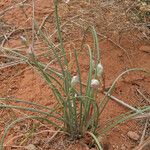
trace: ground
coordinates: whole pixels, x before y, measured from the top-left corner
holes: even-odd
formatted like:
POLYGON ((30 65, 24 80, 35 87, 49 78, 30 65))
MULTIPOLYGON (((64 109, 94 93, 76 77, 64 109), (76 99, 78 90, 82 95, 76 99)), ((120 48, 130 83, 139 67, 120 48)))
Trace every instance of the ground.
MULTIPOLYGON (((63 1, 60 1, 59 10, 59 14, 61 18, 62 24, 61 24, 63 36, 63 40, 68 53, 72 52, 73 48, 80 49, 81 42, 84 31, 89 25, 95 26, 98 34, 101 53, 102 63, 104 67, 105 79, 105 87, 108 88, 116 77, 125 70, 131 68, 142 68, 148 71, 150 70, 150 45, 149 40, 150 30, 146 26, 145 22, 143 23, 135 22, 135 20, 130 13, 133 6, 133 2, 119 2, 109 1, 111 2, 96 1, 90 2, 84 1, 71 0, 68 4, 63 1)), ((7 58, 3 51, 0 52, 0 97, 4 97, 22 99, 27 101, 34 102, 53 108, 56 102, 51 90, 38 73, 33 68, 22 62, 13 59, 13 55, 7 53, 7 58)), ((26 149, 33 149, 25 146, 36 146, 37 149, 50 150, 57 150, 62 149, 67 150, 84 149, 97 149, 88 147, 88 139, 83 139, 78 141, 72 142, 64 134, 57 132, 54 127, 41 123, 35 121, 33 125, 33 120, 27 120, 18 124, 11 129, 5 140, 5 149, 17 149, 21 150, 26 149), (56 132, 58 135, 51 139, 56 132)), ((19 50, 21 53, 26 54, 27 48, 21 44, 20 36, 28 37, 28 41, 31 41, 32 37, 32 19, 32 4, 30 0, 20 1, 22 0, 0 0, 0 39, 1 47, 12 48, 19 50)), ((134 107, 144 106, 149 104, 139 93, 140 90, 148 100, 150 97, 150 77, 140 72, 136 72, 127 75, 119 81, 113 94, 113 95, 134 107)), ((136 140, 131 139, 127 134, 130 131, 137 133, 141 138, 145 124, 145 120, 134 120, 121 125, 111 131, 104 141, 104 149, 115 150, 129 150, 139 145, 140 139, 136 140)), ((55 27, 54 7, 52 0, 35 0, 35 18, 42 30, 46 33, 48 37, 52 39, 57 46, 59 45, 55 27)), ((103 127, 112 118, 129 110, 115 101, 110 99, 106 109, 103 114, 99 124, 103 127)), ((22 115, 27 115, 32 114, 27 112, 13 109, 0 109, 0 137, 5 129, 3 128, 16 118, 22 115)), ((53 57, 45 43, 38 37, 36 32, 36 52, 40 60, 47 63, 53 57)), ((83 77, 86 77, 86 73, 88 69, 88 59, 85 52, 81 52, 82 55, 79 58, 83 72, 83 77)), ((93 41, 91 36, 89 33, 86 41, 92 46, 93 41)), ((150 135, 149 127, 148 126, 145 138, 150 135)), ((8 104, 9 102, 2 101, 1 104, 8 104)), ((18 106, 28 106, 27 104, 23 105, 19 103, 18 106)), ((75 73, 73 66, 71 69, 73 74, 75 73)), ((53 67, 58 67, 54 62, 53 67)), ((100 98, 104 96, 101 93, 100 98)), ((72 63, 70 55, 70 63, 72 63)))

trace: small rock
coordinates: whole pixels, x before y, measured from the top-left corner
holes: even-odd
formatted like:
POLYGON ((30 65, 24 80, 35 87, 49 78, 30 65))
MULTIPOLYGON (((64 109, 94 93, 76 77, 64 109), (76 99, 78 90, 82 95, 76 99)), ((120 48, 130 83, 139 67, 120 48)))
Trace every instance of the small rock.
POLYGON ((112 145, 113 149, 115 150, 119 150, 119 146, 115 145, 112 145))
POLYGON ((24 148, 27 150, 37 150, 36 146, 32 144, 30 144, 24 148))
POLYGON ((144 45, 140 47, 139 50, 146 52, 150 52, 150 46, 144 46, 144 45))
POLYGON ((127 150, 127 147, 124 145, 122 145, 121 148, 121 150, 127 150))
POLYGON ((130 130, 127 134, 128 137, 133 140, 138 141, 140 137, 136 132, 131 131, 130 130))
POLYGON ((38 137, 34 139, 32 143, 37 146, 38 145, 40 145, 42 141, 41 138, 38 137))

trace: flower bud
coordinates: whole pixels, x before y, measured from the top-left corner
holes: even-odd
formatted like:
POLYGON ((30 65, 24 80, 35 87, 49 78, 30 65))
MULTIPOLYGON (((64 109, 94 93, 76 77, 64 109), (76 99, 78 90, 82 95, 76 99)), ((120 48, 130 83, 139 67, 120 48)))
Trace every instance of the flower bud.
POLYGON ((96 79, 92 79, 91 82, 91 87, 94 89, 98 89, 100 84, 98 80, 96 79))
POLYGON ((66 4, 70 2, 70 0, 64 0, 64 1, 66 4))
POLYGON ((102 76, 103 72, 103 67, 101 63, 99 63, 96 68, 97 72, 97 76, 99 77, 102 76))
POLYGON ((71 85, 72 87, 76 85, 78 82, 79 84, 79 76, 73 76, 71 80, 71 85))
POLYGON ((27 40, 24 36, 20 36, 20 37, 22 44, 24 44, 26 47, 28 44, 27 40))

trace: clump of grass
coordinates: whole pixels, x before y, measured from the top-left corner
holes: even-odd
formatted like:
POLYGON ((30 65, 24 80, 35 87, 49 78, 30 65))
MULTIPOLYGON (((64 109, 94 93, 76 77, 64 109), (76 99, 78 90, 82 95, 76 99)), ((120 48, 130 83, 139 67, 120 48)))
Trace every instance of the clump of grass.
MULTIPOLYGON (((111 87, 108 91, 105 96, 99 104, 97 100, 98 90, 103 83, 103 77, 104 69, 101 60, 99 44, 97 35, 95 29, 91 26, 86 30, 85 35, 87 32, 91 32, 94 40, 94 50, 89 45, 85 43, 85 36, 83 37, 82 47, 88 51, 89 59, 89 70, 87 74, 87 82, 83 84, 82 78, 82 74, 78 57, 78 53, 76 49, 73 50, 75 60, 74 62, 76 67, 77 73, 74 77, 70 71, 66 52, 62 38, 61 30, 60 25, 60 19, 58 15, 58 1, 54 0, 56 24, 57 30, 60 46, 61 52, 58 51, 53 42, 49 41, 49 40, 38 26, 37 22, 34 19, 34 25, 42 39, 48 46, 50 51, 52 51, 59 66, 61 71, 57 71, 39 61, 34 53, 34 43, 28 52, 28 56, 27 57, 19 53, 15 52, 15 56, 16 55, 26 62, 40 73, 52 90, 55 97, 59 104, 56 108, 49 108, 35 103, 12 99, 2 98, 0 100, 6 101, 6 100, 29 104, 38 108, 36 109, 19 106, 11 105, 0 105, 0 108, 10 108, 23 110, 38 113, 38 115, 27 116, 27 117, 17 119, 5 128, 1 141, 0 150, 4 149, 3 148, 4 140, 10 128, 17 123, 26 119, 31 119, 42 120, 60 129, 65 132, 67 132, 71 140, 79 139, 85 136, 85 134, 89 134, 94 139, 98 149, 101 150, 102 148, 101 144, 97 137, 107 133, 108 131, 126 120, 128 120, 139 114, 150 111, 150 107, 149 106, 139 109, 138 108, 136 112, 132 111, 117 117, 118 118, 114 118, 113 123, 108 124, 104 129, 100 129, 99 123, 101 119, 101 115, 105 108, 109 100, 108 95, 112 95, 111 94, 117 82, 123 75, 127 74, 132 71, 140 71, 147 72, 142 69, 135 68, 127 70, 118 76, 114 81, 111 87), (54 122, 52 118, 53 118, 59 122, 59 123, 54 122), (95 62, 93 59, 96 55, 95 62), (101 130, 100 134, 97 133, 101 130), (79 86, 77 89, 77 84, 79 86), (63 124, 63 126, 59 124, 63 124)), ((24 43, 27 46, 26 40, 22 37, 24 43)))

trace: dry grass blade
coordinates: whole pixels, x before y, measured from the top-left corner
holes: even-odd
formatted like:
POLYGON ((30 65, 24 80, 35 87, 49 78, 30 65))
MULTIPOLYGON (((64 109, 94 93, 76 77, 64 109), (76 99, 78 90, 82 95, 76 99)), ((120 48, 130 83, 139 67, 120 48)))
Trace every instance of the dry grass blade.
POLYGON ((150 118, 150 111, 149 113, 145 113, 141 115, 134 117, 136 119, 141 119, 144 118, 142 119, 146 118, 150 118))
POLYGON ((138 88, 137 91, 144 99, 146 101, 150 104, 150 99, 148 99, 138 88))
POLYGON ((141 138, 139 145, 139 146, 142 145, 143 142, 145 137, 146 132, 148 125, 148 121, 150 120, 146 119, 145 127, 144 128, 141 138))
POLYGON ((143 142, 142 144, 133 149, 134 150, 148 150, 150 146, 150 137, 148 138, 144 141, 143 142))
MULTIPOLYGON (((121 100, 120 100, 117 98, 109 94, 108 95, 108 97, 109 97, 113 100, 125 107, 130 109, 136 112, 140 111, 139 110, 133 107, 126 103, 121 100)), ((106 92, 105 92, 104 93, 106 96, 107 94, 106 92)))

